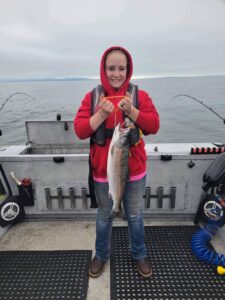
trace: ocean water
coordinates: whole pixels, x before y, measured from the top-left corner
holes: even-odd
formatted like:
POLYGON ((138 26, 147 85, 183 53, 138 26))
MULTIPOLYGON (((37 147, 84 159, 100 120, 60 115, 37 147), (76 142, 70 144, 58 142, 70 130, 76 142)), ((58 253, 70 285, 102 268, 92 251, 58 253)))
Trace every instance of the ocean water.
MULTIPOLYGON (((146 142, 160 143, 185 142, 225 142, 225 123, 202 105, 191 99, 184 97, 172 98, 179 94, 187 94, 200 100, 213 109, 225 119, 225 76, 208 76, 206 77, 180 77, 132 80, 133 83, 138 84, 139 88, 147 91, 151 97, 159 113, 161 126, 159 131, 156 135, 152 135, 145 137, 146 142)), ((0 83, 0 107, 7 98, 15 93, 24 93, 30 95, 29 97, 22 94, 11 97, 0 113, 0 128, 2 131, 2 136, 0 136, 0 145, 14 145, 26 143, 27 139, 25 128, 25 120, 55 120, 57 114, 62 114, 62 120, 73 120, 81 101, 86 93, 99 84, 99 80, 82 80, 80 81, 66 81, 36 82, 0 83)))

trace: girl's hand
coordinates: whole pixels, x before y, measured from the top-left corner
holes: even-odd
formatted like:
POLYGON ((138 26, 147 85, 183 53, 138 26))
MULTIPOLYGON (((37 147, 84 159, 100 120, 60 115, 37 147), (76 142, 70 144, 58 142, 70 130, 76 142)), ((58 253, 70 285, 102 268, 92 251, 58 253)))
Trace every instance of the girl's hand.
POLYGON ((128 116, 131 114, 133 107, 130 95, 127 91, 126 93, 126 96, 120 101, 118 105, 121 110, 128 116))
POLYGON ((101 115, 105 118, 107 118, 114 110, 114 106, 112 102, 108 100, 104 97, 101 96, 101 99, 99 105, 99 111, 101 115))
POLYGON ((103 96, 100 96, 100 99, 99 104, 96 108, 95 114, 90 118, 90 125, 93 131, 96 131, 97 129, 107 118, 114 110, 114 105, 108 100, 103 96))

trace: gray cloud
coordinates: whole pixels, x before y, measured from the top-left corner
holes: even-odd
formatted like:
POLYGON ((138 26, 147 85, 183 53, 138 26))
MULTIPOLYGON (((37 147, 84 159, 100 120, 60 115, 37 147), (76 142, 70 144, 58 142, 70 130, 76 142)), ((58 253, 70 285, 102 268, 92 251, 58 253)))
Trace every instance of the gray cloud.
POLYGON ((103 0, 92 1, 54 0, 23 0, 11 2, 6 0, 0 0, 0 57, 1 63, 0 78, 52 77, 77 76, 98 76, 100 59, 104 50, 111 45, 122 45, 130 51, 134 60, 134 71, 135 75, 141 74, 157 76, 159 73, 163 75, 225 74, 225 2, 221 0, 142 0, 138 1, 118 0, 111 2, 103 0))

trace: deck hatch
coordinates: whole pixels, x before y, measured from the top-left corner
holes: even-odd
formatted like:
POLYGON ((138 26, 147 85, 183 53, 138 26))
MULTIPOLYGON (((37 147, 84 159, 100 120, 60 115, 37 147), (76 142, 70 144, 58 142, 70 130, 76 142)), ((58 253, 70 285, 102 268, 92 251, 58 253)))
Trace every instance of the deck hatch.
POLYGON ((73 121, 62 121, 27 121, 26 124, 27 142, 28 148, 20 154, 31 155, 36 154, 40 155, 55 154, 70 154, 89 153, 89 140, 83 141, 79 140, 75 135, 73 121))

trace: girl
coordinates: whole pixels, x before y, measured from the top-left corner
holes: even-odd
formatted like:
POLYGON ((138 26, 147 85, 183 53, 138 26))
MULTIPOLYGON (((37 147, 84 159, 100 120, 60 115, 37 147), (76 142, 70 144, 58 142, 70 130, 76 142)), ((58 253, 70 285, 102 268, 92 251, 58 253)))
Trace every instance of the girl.
POLYGON ((144 228, 142 212, 142 199, 144 191, 146 175, 146 155, 144 142, 139 134, 137 141, 137 133, 141 130, 144 135, 153 134, 157 133, 159 126, 159 117, 155 107, 151 99, 148 94, 130 83, 133 70, 133 65, 131 56, 127 50, 122 47, 115 46, 106 50, 102 56, 100 68, 101 85, 97 87, 94 91, 88 93, 84 98, 74 120, 74 128, 77 135, 80 139, 83 139, 91 137, 90 160, 94 181, 95 194, 98 206, 98 210, 96 222, 96 253, 91 263, 89 270, 89 275, 93 277, 97 277, 101 275, 105 263, 108 259, 110 255, 110 242, 112 230, 112 214, 111 214, 113 202, 108 196, 107 165, 107 160, 108 152, 113 130, 116 124, 124 122, 124 117, 128 117, 135 125, 136 131, 131 139, 129 151, 130 153, 128 165, 130 177, 126 184, 123 199, 123 207, 126 218, 128 222, 128 228, 131 256, 136 262, 138 272, 145 278, 152 276, 152 267, 147 255, 146 246, 144 240, 144 228))

